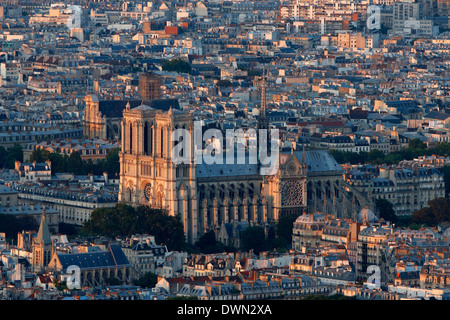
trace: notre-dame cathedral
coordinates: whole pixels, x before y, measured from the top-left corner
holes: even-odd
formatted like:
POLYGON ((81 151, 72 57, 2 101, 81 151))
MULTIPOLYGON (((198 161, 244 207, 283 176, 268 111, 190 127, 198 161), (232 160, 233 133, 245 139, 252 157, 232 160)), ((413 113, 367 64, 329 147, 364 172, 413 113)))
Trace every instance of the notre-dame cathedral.
MULTIPOLYGON (((175 144, 172 140, 172 132, 177 129, 184 129, 194 136, 194 120, 189 112, 180 110, 179 105, 171 100, 167 101, 156 95, 156 99, 146 100, 131 100, 114 108, 116 113, 121 113, 118 130, 121 142, 119 202, 137 206, 142 204, 164 209, 171 215, 180 215, 184 226, 186 241, 193 243, 206 232, 212 230, 216 232, 216 236, 223 233, 236 234, 237 228, 248 226, 262 226, 268 234, 280 217, 290 214, 299 214, 319 210, 342 216, 341 208, 335 204, 343 199, 342 188, 342 169, 327 150, 290 150, 278 153, 277 171, 273 174, 261 174, 259 156, 256 162, 234 163, 209 163, 196 161, 196 152, 199 146, 194 144, 194 139, 189 143, 190 158, 182 163, 175 162, 171 155, 175 144)), ((269 125, 265 116, 265 89, 264 84, 261 88, 261 104, 258 129, 268 129, 269 125)), ((98 131, 86 117, 85 128, 94 137, 98 136, 98 131)), ((89 95, 86 100, 93 99, 99 104, 107 104, 109 101, 99 101, 95 96, 89 95)))
MULTIPOLYGON (((178 109, 160 110, 142 104, 132 109, 129 104, 123 112, 120 161, 121 165, 120 180, 119 201, 133 205, 145 204, 167 210, 170 215, 181 215, 187 241, 193 243, 203 234, 211 230, 218 231, 223 224, 231 225, 242 222, 255 226, 262 226, 267 230, 280 216, 291 213, 302 214, 306 205, 306 168, 305 161, 300 161, 293 152, 279 154, 279 168, 275 175, 260 175, 259 162, 253 163, 198 163, 195 158, 194 141, 190 143, 190 160, 178 165, 171 156, 174 145, 172 138, 172 132, 177 129, 186 129, 193 137, 194 123, 191 115, 178 109)), ((260 128, 264 125, 264 117, 260 117, 260 128)))

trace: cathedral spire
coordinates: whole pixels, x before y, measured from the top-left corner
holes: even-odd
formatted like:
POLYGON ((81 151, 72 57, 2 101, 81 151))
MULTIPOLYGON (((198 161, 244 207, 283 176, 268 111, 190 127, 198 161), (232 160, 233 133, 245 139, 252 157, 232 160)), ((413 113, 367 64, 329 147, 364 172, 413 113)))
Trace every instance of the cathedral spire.
POLYGON ((259 121, 258 125, 259 129, 268 129, 268 124, 266 110, 266 77, 265 66, 263 69, 263 73, 261 78, 260 87, 261 97, 260 108, 259 121))
POLYGON ((50 244, 52 243, 49 230, 48 224, 46 219, 45 210, 45 205, 43 205, 42 214, 39 230, 35 241, 41 244, 50 244))
POLYGON ((266 113, 266 95, 265 91, 266 87, 265 74, 265 66, 263 72, 260 83, 261 102, 258 122, 258 142, 257 144, 259 149, 258 154, 258 165, 261 166, 261 150, 268 150, 266 151, 271 154, 269 142, 270 138, 269 130, 269 126, 266 113))
POLYGON ((302 164, 304 172, 305 175, 306 173, 306 155, 305 146, 305 142, 306 141, 302 140, 303 146, 302 144, 303 149, 302 154, 302 164))

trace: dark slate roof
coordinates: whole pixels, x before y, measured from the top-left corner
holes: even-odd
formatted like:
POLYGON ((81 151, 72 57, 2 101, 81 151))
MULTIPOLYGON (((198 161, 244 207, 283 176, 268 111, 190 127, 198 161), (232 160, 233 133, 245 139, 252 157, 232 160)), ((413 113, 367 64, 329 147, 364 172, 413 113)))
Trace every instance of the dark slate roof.
POLYGON ((82 253, 64 254, 58 254, 58 257, 61 263, 63 269, 67 269, 69 266, 74 265, 78 266, 81 269, 87 269, 105 267, 111 267, 118 266, 129 265, 129 262, 119 245, 111 244, 107 251, 95 252, 82 253))
POLYGON ((99 101, 99 110, 102 114, 102 115, 107 117, 108 118, 121 118, 123 114, 123 110, 125 109, 128 102, 130 103, 130 108, 133 108, 138 106, 143 102, 140 100, 102 100, 104 101, 99 101))
MULTIPOLYGON (((329 151, 324 149, 325 150, 305 150, 307 170, 307 173, 317 173, 331 171, 342 171, 342 167, 336 161, 329 151)), ((300 163, 302 163, 303 155, 303 151, 294 151, 293 153, 300 163)))
POLYGON ((130 103, 130 108, 134 108, 139 106, 143 104, 157 110, 168 111, 171 107, 174 109, 180 109, 179 103, 177 99, 155 99, 153 100, 107 100, 99 101, 99 110, 102 114, 108 118, 121 118, 123 114, 123 111, 126 107, 127 103, 130 103))
POLYGON ((398 100, 396 101, 386 101, 385 103, 388 107, 405 108, 413 108, 417 107, 417 102, 413 100, 398 100))
MULTIPOLYGON (((224 153, 223 158, 223 163, 212 163, 208 159, 203 159, 202 163, 197 165, 196 170, 196 176, 199 178, 233 176, 258 175, 259 173, 258 164, 252 164, 248 156, 240 162, 235 158, 232 164, 227 164, 226 156, 224 153)), ((217 156, 220 158, 220 155, 217 156)))
POLYGON ((400 272, 397 274, 397 278, 399 278, 403 280, 415 279, 419 279, 420 277, 420 272, 418 271, 402 271, 404 272, 400 272))
POLYGON ((130 264, 128 260, 122 250, 119 245, 115 244, 110 244, 109 249, 114 260, 116 265, 126 265, 130 264))
POLYGON ((174 109, 180 110, 180 106, 178 100, 176 99, 154 99, 156 100, 152 100, 144 101, 144 104, 154 109, 162 110, 164 111, 168 111, 171 107, 174 109))
POLYGON ((432 111, 425 115, 424 114, 424 118, 433 119, 442 120, 446 120, 449 116, 450 118, 450 114, 445 113, 436 111, 432 111))

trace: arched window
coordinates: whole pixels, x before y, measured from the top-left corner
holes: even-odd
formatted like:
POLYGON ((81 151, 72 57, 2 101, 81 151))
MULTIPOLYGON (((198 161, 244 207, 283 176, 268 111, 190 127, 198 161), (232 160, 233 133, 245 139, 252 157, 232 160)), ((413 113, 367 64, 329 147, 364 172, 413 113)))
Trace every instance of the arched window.
POLYGON ((130 123, 129 134, 129 152, 132 153, 133 151, 133 128, 132 123, 130 123))
POLYGON ((162 200, 163 196, 162 198, 162 194, 160 191, 157 193, 156 202, 157 207, 162 208, 163 198, 162 200))
POLYGON ((161 128, 160 135, 161 136, 160 141, 160 152, 161 156, 163 156, 164 144, 164 130, 165 129, 161 128))
POLYGON ((144 125, 144 154, 147 155, 149 150, 148 145, 149 141, 148 136, 148 126, 147 121, 144 125))

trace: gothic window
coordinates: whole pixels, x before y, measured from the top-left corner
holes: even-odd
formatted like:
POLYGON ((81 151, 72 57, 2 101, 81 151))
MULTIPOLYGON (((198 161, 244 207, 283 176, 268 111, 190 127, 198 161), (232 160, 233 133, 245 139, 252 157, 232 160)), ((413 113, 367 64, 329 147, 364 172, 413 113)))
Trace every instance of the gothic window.
POLYGON ((129 133, 130 133, 129 142, 129 149, 130 153, 133 153, 133 128, 132 124, 130 124, 129 133))
POLYGON ((294 163, 290 163, 287 168, 288 173, 292 175, 296 174, 297 170, 297 169, 294 163))
POLYGON ((132 192, 131 188, 127 188, 126 197, 126 201, 130 201, 131 203, 132 197, 132 192))
POLYGON ((152 185, 148 184, 144 187, 144 196, 147 201, 149 201, 151 198, 151 186, 152 185))
POLYGON ((162 208, 163 200, 163 196, 161 192, 158 192, 157 194, 156 203, 157 207, 162 208))
POLYGON ((160 152, 161 156, 163 156, 164 144, 164 130, 163 127, 160 131, 160 152))
POLYGON ((149 150, 148 145, 149 144, 148 141, 148 126, 147 121, 144 126, 144 154, 146 154, 147 155, 149 150))
POLYGON ((302 205, 303 203, 303 185, 301 181, 295 180, 290 180, 283 183, 281 192, 282 200, 282 205, 285 206, 289 206, 302 205))

